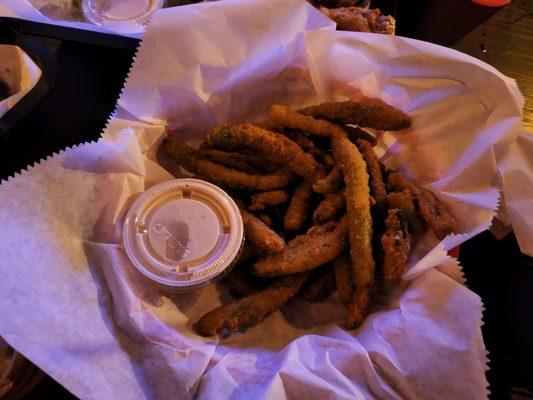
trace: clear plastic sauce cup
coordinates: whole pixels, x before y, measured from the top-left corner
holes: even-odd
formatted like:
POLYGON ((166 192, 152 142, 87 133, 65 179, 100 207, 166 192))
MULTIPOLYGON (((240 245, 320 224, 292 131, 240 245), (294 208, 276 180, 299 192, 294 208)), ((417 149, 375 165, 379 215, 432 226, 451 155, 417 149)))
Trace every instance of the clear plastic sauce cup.
POLYGON ((83 13, 86 19, 95 24, 99 25, 103 25, 111 23, 131 22, 141 24, 145 22, 155 11, 165 6, 165 0, 83 0, 82 5, 83 13))
POLYGON ((135 268, 161 288, 173 291, 188 291, 199 288, 216 281, 229 272, 240 254, 244 239, 243 222, 237 206, 228 194, 218 187, 210 183, 195 179, 178 179, 159 184, 146 191, 132 204, 126 216, 123 228, 123 244, 125 251, 135 268))

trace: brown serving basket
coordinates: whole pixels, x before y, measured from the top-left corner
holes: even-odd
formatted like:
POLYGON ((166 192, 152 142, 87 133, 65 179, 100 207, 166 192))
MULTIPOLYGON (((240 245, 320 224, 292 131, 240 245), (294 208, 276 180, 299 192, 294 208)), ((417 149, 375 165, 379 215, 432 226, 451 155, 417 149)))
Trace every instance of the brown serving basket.
POLYGON ((16 400, 21 398, 35 388, 46 374, 19 353, 12 349, 0 336, 0 399, 5 400, 16 400))

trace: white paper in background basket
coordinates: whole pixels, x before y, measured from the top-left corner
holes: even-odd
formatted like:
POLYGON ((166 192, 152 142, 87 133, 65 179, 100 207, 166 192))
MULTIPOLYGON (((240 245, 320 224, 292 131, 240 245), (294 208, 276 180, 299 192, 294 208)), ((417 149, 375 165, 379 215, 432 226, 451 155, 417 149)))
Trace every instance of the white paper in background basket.
POLYGON ((31 3, 26 0, 0 0, 0 16, 13 17, 36 22, 62 26, 73 28, 105 33, 119 34, 119 35, 137 38, 141 37, 145 30, 145 26, 137 23, 124 23, 108 24, 104 27, 87 22, 58 20, 52 19, 44 15, 35 8, 31 3))
POLYGON ((485 353, 480 331, 482 306, 479 297, 461 285, 459 266, 445 255, 445 249, 488 227, 497 204, 496 157, 516 133, 521 97, 505 78, 490 67, 457 52, 411 40, 361 34, 332 33, 330 22, 303 1, 227 1, 158 12, 150 25, 119 103, 120 107, 101 141, 67 150, 0 186, 0 219, 5 239, 1 241, 0 335, 81 399, 127 398, 323 398, 327 395, 351 398, 486 398, 485 353), (417 245, 402 287, 379 303, 362 328, 349 333, 336 326, 343 313, 334 296, 323 303, 311 306, 298 299, 253 328, 222 339, 197 337, 190 326, 203 313, 230 298, 214 286, 193 294, 162 296, 146 287, 132 271, 119 244, 121 219, 136 195, 155 183, 171 178, 152 158, 163 133, 162 126, 148 123, 167 122, 189 140, 199 139, 214 124, 261 118, 268 104, 281 101, 294 107, 323 100, 358 96, 362 93, 383 99, 414 116, 414 127, 402 134, 387 159, 388 166, 401 168, 417 182, 431 186, 459 217, 464 234, 439 244, 427 234, 417 245))

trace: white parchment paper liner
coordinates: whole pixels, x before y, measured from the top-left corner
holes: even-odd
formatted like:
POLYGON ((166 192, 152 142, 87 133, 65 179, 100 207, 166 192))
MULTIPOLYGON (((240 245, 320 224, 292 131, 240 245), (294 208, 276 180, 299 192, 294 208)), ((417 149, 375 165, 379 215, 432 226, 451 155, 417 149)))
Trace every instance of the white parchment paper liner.
POLYGON ((533 132, 522 131, 516 138, 504 154, 499 165, 503 189, 505 196, 505 216, 509 219, 506 221, 511 224, 522 252, 533 257, 533 140, 533 132))
POLYGON ((197 398, 450 398, 486 398, 486 356, 480 329, 482 306, 479 297, 464 286, 459 266, 445 251, 488 227, 498 205, 497 160, 518 133, 522 99, 513 83, 491 67, 460 53, 414 40, 365 34, 333 32, 331 22, 301 0, 246 1, 238 0, 165 10, 156 14, 146 34, 115 113, 102 140, 63 151, 0 186, 0 219, 3 225, 0 312, 0 335, 79 397, 86 399, 197 398), (296 107, 324 100, 354 98, 363 95, 379 97, 413 116, 413 128, 389 137, 386 163, 433 190, 453 210, 464 233, 438 242, 429 234, 419 240, 401 288, 377 303, 375 310, 360 329, 349 333, 335 325, 344 314, 335 297, 314 306, 297 299, 256 326, 223 339, 198 337, 190 325, 206 311, 229 299, 226 293, 213 286, 189 295, 161 295, 147 287, 132 271, 119 243, 122 216, 137 195, 151 185, 173 177, 154 161, 166 123, 193 143, 218 123, 260 119, 271 102, 282 102, 296 107))

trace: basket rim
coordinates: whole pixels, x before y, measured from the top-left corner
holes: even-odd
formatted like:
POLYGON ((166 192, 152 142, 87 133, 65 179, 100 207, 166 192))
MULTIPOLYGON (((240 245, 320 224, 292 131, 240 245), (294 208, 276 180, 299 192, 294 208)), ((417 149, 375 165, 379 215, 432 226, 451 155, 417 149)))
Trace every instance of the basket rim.
POLYGON ((14 349, 8 345, 9 347, 12 351, 11 357, 8 362, 7 367, 3 374, 0 377, 0 385, 1 385, 5 382, 12 372, 17 358, 20 354, 14 349))

